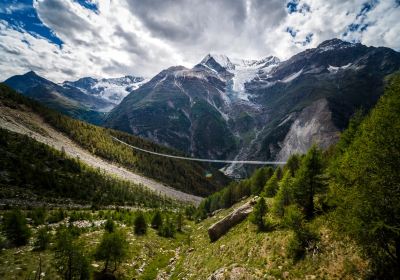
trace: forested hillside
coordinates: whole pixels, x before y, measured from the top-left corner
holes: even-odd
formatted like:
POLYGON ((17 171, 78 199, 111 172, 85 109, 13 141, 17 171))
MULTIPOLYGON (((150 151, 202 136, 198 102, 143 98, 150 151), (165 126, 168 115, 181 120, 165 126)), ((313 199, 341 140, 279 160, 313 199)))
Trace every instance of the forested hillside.
MULTIPOLYGON (((356 256, 357 248, 353 256, 345 260, 342 266, 354 267, 348 278, 397 279, 400 274, 400 201, 399 197, 400 133, 400 73, 386 78, 385 92, 374 109, 365 117, 360 110, 354 115, 348 127, 342 134, 338 144, 323 152, 314 145, 305 156, 292 156, 283 168, 262 168, 255 171, 251 178, 241 182, 234 183, 204 200, 197 210, 196 218, 201 220, 214 215, 216 210, 229 207, 247 196, 256 195, 261 197, 255 207, 250 221, 256 225, 259 232, 266 232, 265 239, 278 234, 283 230, 289 230, 292 235, 285 243, 284 256, 292 260, 294 264, 308 262, 313 255, 324 254, 325 234, 331 234, 349 246, 355 243, 361 255, 356 256)), ((329 275, 330 271, 326 272, 320 270, 322 263, 320 259, 318 269, 321 277, 342 278, 337 275, 329 275)))
MULTIPOLYGON (((400 206, 399 192, 400 140, 400 74, 387 78, 385 93, 373 110, 366 116, 360 111, 353 116, 349 126, 342 134, 339 143, 324 152, 314 145, 305 156, 292 156, 283 168, 266 167, 256 170, 249 179, 232 183, 204 200, 198 208, 188 207, 184 211, 151 211, 129 210, 73 211, 37 209, 30 211, 0 211, 3 222, 1 240, 0 277, 13 280, 15 275, 24 279, 40 274, 48 279, 150 279, 399 279, 400 206), (211 241, 210 228, 236 213, 240 207, 252 200, 257 201, 247 219, 232 226, 217 239, 211 241)), ((1 133, 1 139, 8 168, 2 175, 27 189, 26 181, 31 181, 45 193, 75 195, 68 192, 75 190, 79 198, 102 190, 102 174, 93 173, 73 160, 61 160, 62 153, 44 149, 41 144, 31 143, 22 136, 1 133), (84 175, 99 183, 83 192, 75 188, 75 182, 85 183, 84 175), (53 189, 46 187, 45 171, 54 173, 53 189), (42 178, 30 180, 30 176, 38 167, 42 178), (26 173, 10 170, 18 164, 28 171, 26 173), (37 158, 31 166, 25 162, 31 155, 37 158), (63 174, 77 174, 67 182, 63 174)), ((118 187, 111 198, 118 201, 120 195, 118 187)))
POLYGON ((120 164, 133 171, 155 179, 179 190, 198 195, 207 195, 212 193, 221 188, 229 179, 216 169, 210 168, 204 165, 169 159, 138 153, 112 139, 111 135, 131 144, 148 150, 173 154, 177 154, 177 152, 157 145, 128 134, 96 126, 70 118, 54 111, 46 108, 34 101, 20 95, 5 85, 0 85, 0 100, 3 105, 10 107, 15 107, 24 106, 29 108, 40 114, 46 121, 58 130, 64 133, 84 148, 96 155, 113 162, 120 164), (205 178, 208 173, 212 173, 212 177, 205 178))
POLYGON ((65 154, 26 136, 0 129, 0 167, 1 173, 0 177, 1 197, 7 199, 20 198, 33 199, 32 194, 39 199, 39 202, 53 202, 70 200, 83 204, 89 204, 93 206, 122 205, 150 207, 174 207, 178 204, 172 200, 158 195, 140 186, 113 178, 101 171, 90 168, 77 159, 68 158, 65 154))

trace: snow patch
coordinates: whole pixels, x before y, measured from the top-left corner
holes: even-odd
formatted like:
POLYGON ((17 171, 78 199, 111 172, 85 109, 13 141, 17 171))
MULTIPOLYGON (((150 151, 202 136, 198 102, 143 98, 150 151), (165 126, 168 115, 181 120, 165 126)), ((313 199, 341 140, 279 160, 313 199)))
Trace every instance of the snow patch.
POLYGON ((330 73, 336 73, 341 70, 343 70, 348 68, 353 64, 349 63, 348 64, 343 66, 337 67, 339 66, 333 66, 329 65, 327 69, 330 73))
POLYGON ((292 74, 281 80, 281 82, 286 83, 288 83, 294 80, 302 74, 303 70, 302 68, 301 70, 297 72, 292 74))

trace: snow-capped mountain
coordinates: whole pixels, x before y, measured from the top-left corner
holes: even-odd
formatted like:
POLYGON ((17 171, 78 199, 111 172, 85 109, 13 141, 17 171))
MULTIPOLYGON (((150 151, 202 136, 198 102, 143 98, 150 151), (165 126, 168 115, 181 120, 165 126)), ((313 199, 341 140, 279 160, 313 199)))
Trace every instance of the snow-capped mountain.
MULTIPOLYGON (((378 47, 369 47, 336 39, 323 42, 315 48, 305 50, 284 61, 272 56, 257 60, 234 59, 224 55, 209 54, 193 67, 174 66, 164 70, 149 80, 130 76, 114 79, 83 78, 74 82, 65 82, 59 85, 40 77, 32 72, 10 78, 4 82, 19 91, 55 109, 78 118, 138 135, 198 157, 219 159, 254 160, 285 160, 293 153, 304 153, 314 142, 324 149, 337 140, 340 131, 346 127, 349 119, 358 108, 371 109, 382 94, 385 76, 400 70, 400 53, 388 48, 378 47)), ((245 167, 238 164, 224 166, 225 173, 231 175, 246 174, 245 167)))
MULTIPOLYGON (((109 78, 97 79, 89 77, 85 77, 80 79, 76 81, 67 81, 61 84, 64 88, 76 88, 80 90, 86 94, 95 96, 104 100, 112 104, 112 105, 116 105, 120 103, 124 97, 128 95, 132 91, 138 88, 147 81, 145 78, 141 77, 127 76, 116 78, 109 78)), ((107 111, 111 110, 115 106, 109 106, 107 111)))
MULTIPOLYGON (((357 108, 371 109, 382 93, 384 77, 400 69, 400 53, 387 48, 368 47, 360 44, 355 44, 336 39, 332 39, 322 43, 316 48, 305 50, 284 61, 272 56, 257 60, 247 60, 230 58, 225 55, 208 54, 196 65, 190 69, 181 66, 171 67, 162 71, 147 83, 127 96, 123 101, 110 112, 105 121, 106 126, 126 131, 178 149, 195 156, 211 158, 228 158, 240 160, 262 160, 271 159, 286 160, 291 153, 304 153, 314 142, 324 148, 337 141, 340 130, 346 127, 348 120, 357 108)), ((225 173, 231 175, 243 174, 245 168, 239 164, 224 167, 225 173)))
POLYGON ((214 72, 223 80, 227 81, 228 85, 228 90, 231 94, 229 96, 249 101, 248 91, 245 88, 245 84, 260 76, 258 75, 268 74, 273 69, 278 66, 280 62, 279 58, 271 56, 259 60, 237 59, 232 59, 225 55, 221 54, 207 54, 196 67, 198 68, 202 66, 214 72))
POLYGON ((121 78, 101 79, 96 79, 89 77, 82 78, 73 82, 68 81, 57 84, 42 77, 31 71, 22 75, 15 75, 4 82, 21 93, 34 99, 56 110, 76 118, 96 124, 101 124, 106 113, 108 112, 121 102, 124 97, 134 90, 140 87, 146 80, 141 77, 126 76, 121 78))

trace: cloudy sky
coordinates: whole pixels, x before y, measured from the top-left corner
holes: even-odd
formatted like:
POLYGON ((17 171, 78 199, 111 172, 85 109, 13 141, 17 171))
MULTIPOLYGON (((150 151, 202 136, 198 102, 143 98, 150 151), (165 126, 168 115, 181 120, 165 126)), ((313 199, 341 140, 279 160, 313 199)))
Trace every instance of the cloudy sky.
POLYGON ((56 82, 76 79, 83 76, 106 77, 116 77, 130 74, 150 77, 165 68, 174 65, 192 66, 208 53, 220 53, 237 58, 261 58, 273 54, 284 60, 304 49, 315 47, 324 40, 335 37, 368 45, 389 47, 400 51, 400 0, 248 0, 2 0, 0 4, 0 80, 32 70, 56 82))

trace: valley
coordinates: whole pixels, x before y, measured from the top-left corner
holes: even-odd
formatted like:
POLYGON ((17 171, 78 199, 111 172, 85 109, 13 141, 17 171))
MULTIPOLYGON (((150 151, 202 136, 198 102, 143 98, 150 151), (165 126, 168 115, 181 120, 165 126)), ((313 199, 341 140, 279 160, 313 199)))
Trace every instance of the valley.
MULTIPOLYGON (((123 167, 111 163, 94 155, 80 147, 70 139, 50 126, 39 116, 30 110, 24 111, 18 110, 14 110, 8 107, 0 106, 0 127, 14 132, 26 135, 59 151, 64 151, 66 155, 72 158, 76 158, 93 168, 102 170, 110 176, 114 176, 123 180, 131 181, 133 183, 147 188, 155 192, 177 200, 197 204, 201 201, 201 197, 196 196, 181 192, 149 178, 132 172, 123 167)), ((1 203, 7 204, 5 201, 1 203)))
POLYGON ((387 48, 376 48, 332 39, 283 61, 273 57, 257 60, 230 60, 227 56, 210 54, 192 68, 174 66, 162 71, 151 79, 127 76, 114 79, 83 78, 73 82, 53 83, 32 72, 12 77, 0 86, 0 250, 0 278, 5 279, 210 279, 398 279, 398 204, 399 128, 400 54, 387 48), (225 164, 226 159, 241 161, 269 161, 286 163, 255 167, 242 163, 225 164), (209 159, 215 163, 188 161, 197 158, 209 159))

